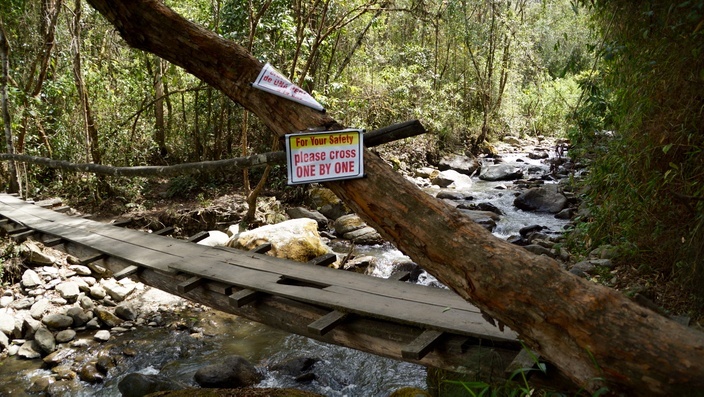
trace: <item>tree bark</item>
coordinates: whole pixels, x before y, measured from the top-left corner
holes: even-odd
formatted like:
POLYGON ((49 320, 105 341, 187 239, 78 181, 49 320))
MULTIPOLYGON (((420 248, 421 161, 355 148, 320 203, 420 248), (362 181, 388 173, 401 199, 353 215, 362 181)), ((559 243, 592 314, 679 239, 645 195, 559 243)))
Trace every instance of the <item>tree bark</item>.
MULTIPOLYGON (((519 247, 495 237, 448 205, 426 194, 393 170, 381 159, 369 151, 364 151, 366 178, 326 184, 366 221, 443 283, 502 323, 518 332, 527 345, 558 366, 566 375, 592 392, 606 385, 613 393, 622 391, 638 395, 694 395, 704 390, 704 334, 678 324, 634 303, 618 292, 582 279, 561 270, 556 262, 546 257, 536 256, 519 247)), ((315 127, 335 128, 340 126, 328 115, 249 87, 263 65, 241 47, 187 21, 156 0, 88 0, 94 7, 116 26, 125 40, 132 46, 155 53, 191 72, 259 116, 264 123, 279 134, 315 127)))
MULTIPOLYGON (((14 154, 14 147, 12 135, 11 120, 8 101, 8 93, 7 89, 9 76, 9 58, 10 48, 1 20, 0 23, 0 68, 2 73, 0 81, 0 105, 2 109, 2 117, 4 129, 7 153, 14 154)), ((18 176, 14 160, 9 160, 8 167, 9 174, 7 191, 10 193, 18 193, 19 189, 18 176)))
POLYGON ((164 62, 158 57, 154 57, 154 92, 155 98, 154 102, 155 122, 155 143, 157 144, 159 155, 162 158, 168 154, 168 150, 166 144, 166 130, 164 118, 164 99, 165 95, 164 74, 164 62))
POLYGON ((101 164, 101 157, 98 140, 98 133, 95 124, 90 105, 87 89, 83 80, 81 61, 81 0, 75 0, 74 9, 74 16, 72 20, 72 32, 73 36, 72 41, 73 71, 76 88, 78 93, 81 107, 81 113, 85 130, 86 142, 87 161, 91 161, 97 164, 101 164))

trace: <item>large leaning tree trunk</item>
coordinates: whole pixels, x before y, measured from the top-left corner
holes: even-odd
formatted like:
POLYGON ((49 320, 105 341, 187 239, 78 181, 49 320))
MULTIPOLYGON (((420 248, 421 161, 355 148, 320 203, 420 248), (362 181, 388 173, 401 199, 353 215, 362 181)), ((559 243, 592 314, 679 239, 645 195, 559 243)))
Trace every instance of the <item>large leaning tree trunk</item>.
MULTIPOLYGON (((694 395, 704 390, 704 334, 676 323, 632 302, 617 291, 586 281, 561 270, 556 262, 546 257, 537 256, 495 237, 451 207, 419 190, 371 152, 365 151, 365 179, 326 183, 347 204, 400 249, 454 291, 518 333, 523 340, 577 383, 593 391, 605 386, 616 392, 624 391, 632 395, 694 395)), ((338 123, 328 115, 252 88, 249 83, 254 81, 263 65, 240 46, 186 20, 156 0, 88 0, 91 4, 115 26, 129 45, 155 54, 183 68, 224 93, 256 115, 273 131, 283 134, 315 127, 338 128, 338 123)))

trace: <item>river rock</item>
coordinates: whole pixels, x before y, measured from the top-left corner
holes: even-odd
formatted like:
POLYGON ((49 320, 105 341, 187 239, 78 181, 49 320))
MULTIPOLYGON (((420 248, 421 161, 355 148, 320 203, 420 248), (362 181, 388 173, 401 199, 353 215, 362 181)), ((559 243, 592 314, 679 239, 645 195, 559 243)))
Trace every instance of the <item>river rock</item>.
POLYGON ((321 359, 309 357, 296 357, 275 364, 270 367, 270 371, 275 371, 283 375, 286 375, 292 377, 298 381, 300 381, 304 379, 309 380, 315 379, 315 374, 312 373, 314 365, 321 359))
POLYGON ((23 338, 28 339, 33 339, 35 333, 42 325, 41 321, 37 320, 30 316, 24 315, 22 321, 22 330, 21 334, 23 338))
POLYGON ((100 330, 94 334, 94 340, 100 341, 101 342, 105 342, 109 340, 111 336, 110 332, 107 330, 100 330))
POLYGON ((383 241, 383 239, 379 233, 371 227, 367 226, 362 228, 346 233, 342 236, 345 239, 350 240, 356 244, 362 245, 366 245, 381 244, 383 241))
POLYGON ((49 366, 54 367, 60 364, 65 360, 69 358, 75 352, 71 349, 59 349, 49 354, 43 358, 43 362, 49 366))
POLYGON ((588 261, 582 261, 575 264, 570 268, 569 272, 576 275, 581 277, 585 277, 588 275, 593 273, 596 268, 596 266, 588 261))
POLYGON ((458 191, 452 191, 444 190, 437 193, 436 198, 441 199, 456 201, 467 200, 472 200, 473 198, 472 196, 462 192, 458 191))
POLYGON ((519 146, 523 143, 518 137, 507 135, 502 138, 502 141, 513 146, 519 146))
POLYGON ((336 234, 345 239, 350 240, 356 244, 367 245, 376 244, 380 244, 383 240, 376 230, 366 225, 366 224, 360 217, 355 214, 347 214, 335 220, 334 226, 336 234))
POLYGON ((92 312, 89 312, 78 306, 74 306, 67 309, 66 314, 73 319, 73 327, 81 327, 88 323, 93 317, 92 312))
POLYGON ((100 329, 101 327, 100 320, 96 317, 92 317, 85 325, 86 329, 93 330, 100 329))
MULTIPOLYGON (((88 277, 84 277, 74 276, 69 279, 68 282, 72 282, 76 284, 80 292, 87 293, 89 293, 91 285, 86 281, 92 278, 88 277)), ((96 285, 94 281, 92 285, 96 285)))
POLYGON ((30 341, 25 341, 19 349, 17 353, 18 357, 29 359, 34 359, 42 357, 40 353, 41 350, 36 341, 32 340, 30 341))
POLYGON ((372 268, 375 266, 376 258, 372 256, 359 256, 354 258, 353 258, 346 262, 343 267, 344 270, 353 271, 360 273, 363 273, 372 266, 372 268))
POLYGON ((530 244, 523 247, 525 248, 525 249, 532 253, 536 255, 544 255, 550 257, 555 257, 554 252, 550 249, 537 244, 530 244))
POLYGON ((471 158, 467 156, 458 154, 453 154, 444 157, 439 161, 438 168, 443 171, 446 170, 453 170, 466 175, 470 176, 476 172, 481 166, 480 162, 475 158, 471 158))
POLYGON ((89 267, 81 265, 70 265, 68 268, 76 273, 77 275, 82 276, 89 276, 93 273, 92 272, 89 267))
POLYGON ((401 258, 396 260, 392 264, 393 270, 390 277, 392 278, 396 275, 400 273, 409 273, 408 281, 415 283, 418 281, 418 276, 424 271, 421 267, 410 259, 401 258))
POLYGON ((189 386, 170 379, 162 375, 148 375, 137 373, 130 373, 123 377, 123 379, 117 384, 122 397, 142 397, 155 392, 186 389, 189 386))
POLYGON ((489 231, 493 231, 496 226, 496 222, 501 218, 496 214, 489 211, 476 211, 472 210, 460 209, 460 212, 467 216, 474 221, 489 231))
POLYGON ((230 236, 226 233, 221 231, 215 230, 208 231, 208 235, 209 236, 197 242, 197 244, 202 245, 214 247, 219 246, 226 246, 229 240, 230 240, 230 236))
POLYGON ((36 342, 38 347, 45 353, 51 353, 55 350, 56 346, 56 341, 54 337, 53 333, 44 327, 41 327, 35 332, 34 339, 36 342))
POLYGON ((0 332, 0 352, 5 351, 3 350, 7 349, 10 344, 10 342, 8 337, 4 332, 0 332))
POLYGON ((108 354, 101 354, 95 363, 96 368, 103 374, 108 374, 109 371, 116 366, 115 359, 108 354))
POLYGON ((30 240, 26 240, 20 247, 20 253, 24 259, 24 263, 35 266, 51 266, 56 262, 56 258, 52 256, 47 254, 34 242, 30 240))
MULTIPOLYGON (((90 298, 86 296, 82 296, 79 300, 80 307, 84 309, 85 310, 93 310, 95 307, 95 302, 90 298)), ((104 297, 105 295, 102 296, 104 297)))
POLYGON ((519 231, 520 236, 528 238, 528 237, 545 229, 545 227, 540 225, 534 224, 530 225, 520 228, 519 231))
POLYGON ((567 199, 563 194, 559 192, 557 185, 547 185, 540 187, 530 189, 520 194, 514 201, 514 205, 518 208, 525 211, 530 211, 554 213, 560 212, 567 204, 567 199))
POLYGON ((367 226, 365 222, 361 218, 355 214, 350 214, 339 217, 335 220, 334 225, 335 233, 340 236, 344 235, 346 233, 363 228, 367 226))
POLYGON ((23 298, 15 301, 10 305, 13 309, 20 310, 22 310, 29 309, 33 304, 35 302, 33 298, 23 298))
POLYGON ((267 242, 272 244, 272 249, 267 253, 273 256, 302 262, 306 262, 314 258, 331 252, 330 248, 323 243, 317 229, 317 222, 311 219, 294 219, 272 225, 268 225, 252 230, 241 233, 236 242, 235 247, 249 250, 267 242))
POLYGON ((194 375, 194 379, 201 387, 208 388, 231 388, 246 387, 254 385, 261 381, 263 377, 252 364, 240 356, 229 356, 220 363, 211 365, 198 369, 194 375))
POLYGON ((79 284, 73 281, 67 281, 61 283, 56 286, 56 290, 62 298, 67 300, 69 302, 75 302, 75 301, 80 293, 79 284))
POLYGON ((56 342, 61 343, 66 343, 72 341, 75 337, 77 332, 71 329, 67 329, 57 333, 55 337, 56 342))
POLYGON ((431 180, 431 184, 443 187, 441 188, 451 187, 462 190, 471 188, 472 184, 472 180, 469 176, 454 170, 445 170, 440 172, 436 178, 431 180))
POLYGON ((137 309, 134 304, 126 302, 122 302, 115 307, 115 315, 120 318, 127 321, 133 321, 137 318, 138 314, 137 309))
POLYGON ((100 285, 95 285, 90 288, 89 292, 90 296, 96 299, 102 299, 106 297, 107 293, 105 289, 100 285))
POLYGON ((23 274, 21 280, 21 286, 28 289, 36 287, 43 284, 43 281, 35 271, 31 269, 27 269, 23 274))
POLYGON ((103 374, 99 371, 93 363, 88 363, 81 367, 78 373, 80 379, 85 382, 94 384, 103 382, 104 378, 105 378, 103 374))
POLYGON ((56 313, 54 314, 49 314, 43 317, 41 321, 45 325, 50 329, 59 330, 65 329, 73 325, 73 319, 66 315, 56 313))
POLYGON ((9 306, 14 301, 14 297, 11 295, 2 295, 4 296, 0 297, 0 308, 5 308, 9 306))
POLYGON ((602 245, 592 250, 588 255, 589 258, 602 259, 611 259, 615 258, 618 254, 618 248, 614 246, 606 244, 607 245, 602 245))
POLYGON ((548 149, 536 149, 536 150, 528 154, 529 159, 545 159, 549 158, 549 154, 547 150, 548 149))
POLYGON ((135 289, 134 284, 122 284, 126 281, 129 282, 128 278, 119 282, 115 281, 117 280, 110 278, 112 279, 105 279, 101 280, 101 284, 104 289, 109 296, 116 302, 120 302, 126 299, 135 289))
POLYGON ((0 312, 0 331, 8 336, 12 336, 14 334, 15 326, 15 319, 13 315, 4 312, 0 312))
POLYGON ((55 374, 55 377, 60 380, 71 380, 76 379, 77 375, 71 368, 70 366, 66 365, 58 365, 52 368, 52 373, 55 374))
POLYGON ((99 319, 101 323, 110 328, 118 326, 124 321, 118 317, 114 314, 103 307, 98 307, 94 310, 95 316, 99 319))
POLYGON ((488 181, 505 181, 521 179, 523 176, 523 171, 521 168, 508 164, 495 164, 482 167, 482 170, 479 176, 480 179, 488 181))
POLYGON ((310 210, 303 207, 295 207, 286 209, 286 214, 292 219, 297 219, 306 218, 315 220, 318 224, 318 229, 326 229, 328 225, 328 221, 327 217, 318 211, 314 210, 310 210))
POLYGON ((557 213, 555 216, 556 219, 569 220, 570 218, 571 220, 574 215, 574 210, 571 208, 564 208, 564 209, 557 213))
POLYGON ((439 170, 429 167, 422 167, 420 168, 415 170, 414 175, 416 177, 420 178, 424 178, 432 180, 433 179, 439 175, 439 170))
POLYGON ((349 213, 349 209, 347 207, 330 189, 324 188, 313 188, 309 190, 309 200, 312 206, 329 219, 336 219, 343 215, 349 213))
POLYGON ((33 393, 39 393, 43 395, 45 390, 48 388, 50 384, 54 382, 53 378, 49 376, 38 376, 32 378, 32 383, 26 391, 33 393))
POLYGON ((480 203, 468 203, 470 204, 464 203, 458 205, 457 209, 463 209, 475 211, 487 211, 492 212, 498 215, 504 215, 500 209, 494 205, 488 202, 482 202, 480 203))
POLYGON ((72 380, 60 380, 62 381, 57 381, 50 384, 45 391, 45 395, 48 397, 59 397, 80 395, 82 387, 80 383, 72 380))

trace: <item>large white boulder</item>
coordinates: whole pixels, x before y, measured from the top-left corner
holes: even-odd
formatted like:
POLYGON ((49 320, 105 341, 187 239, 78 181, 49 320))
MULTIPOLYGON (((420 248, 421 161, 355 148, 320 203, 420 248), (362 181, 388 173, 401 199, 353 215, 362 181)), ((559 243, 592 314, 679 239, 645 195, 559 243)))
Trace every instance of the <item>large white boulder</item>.
POLYGON ((300 218, 262 227, 240 233, 235 242, 231 240, 230 245, 239 248, 249 250, 267 242, 272 244, 272 249, 267 253, 276 257, 304 262, 328 253, 332 250, 324 244, 318 232, 318 225, 316 221, 308 218, 300 218))

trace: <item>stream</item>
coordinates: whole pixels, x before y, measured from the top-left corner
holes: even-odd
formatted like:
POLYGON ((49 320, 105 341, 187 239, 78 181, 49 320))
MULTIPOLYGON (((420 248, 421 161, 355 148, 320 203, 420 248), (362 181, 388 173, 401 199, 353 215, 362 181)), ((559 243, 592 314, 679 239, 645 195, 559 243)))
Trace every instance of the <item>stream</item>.
MULTIPOLYGON (((194 336, 191 329, 140 326, 129 332, 111 339, 108 344, 94 346, 77 354, 77 360, 86 360, 109 349, 127 346, 138 353, 132 356, 124 356, 110 372, 105 383, 96 385, 80 382, 78 388, 67 389, 64 395, 117 397, 121 395, 116 384, 128 373, 159 374, 195 387, 193 376, 196 370, 230 355, 240 355, 255 365, 266 376, 258 387, 297 388, 332 397, 374 396, 385 397, 401 387, 414 387, 426 390, 426 369, 421 366, 380 357, 350 349, 321 343, 301 336, 290 334, 241 318, 206 308, 197 307, 181 314, 182 318, 200 319, 197 323, 205 329, 199 336, 194 336), (294 376, 278 371, 269 370, 271 365, 302 357, 318 359, 313 367, 314 379, 307 382, 297 382, 294 376)), ((557 219, 551 214, 527 212, 516 209, 513 204, 515 190, 510 190, 511 182, 494 182, 480 181, 475 175, 471 188, 465 189, 472 197, 471 203, 490 202, 504 212, 493 233, 502 239, 516 234, 523 227, 537 224, 547 227, 551 233, 558 234, 568 221, 557 219)), ((50 370, 38 368, 40 361, 8 357, 0 361, 0 396, 42 395, 28 392, 35 379, 47 375, 50 370)), ((373 255, 378 261, 372 276, 388 277, 393 270, 392 262, 406 257, 389 243, 372 246, 355 246, 356 255, 373 255)), ((538 167, 547 173, 548 166, 539 160, 530 160, 525 153, 502 154, 504 162, 521 166, 525 169, 538 167)), ((428 285, 438 285, 437 280, 423 272, 417 282, 428 285)), ((424 188, 431 195, 443 190, 435 187, 424 188)), ((344 247, 334 248, 345 254, 344 247)), ((175 296, 163 299, 180 299, 175 296)), ((534 175, 527 173, 526 178, 534 175)))

